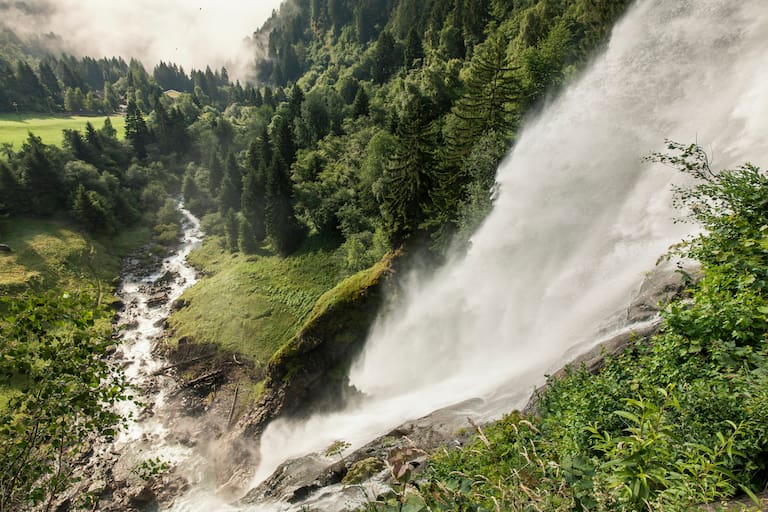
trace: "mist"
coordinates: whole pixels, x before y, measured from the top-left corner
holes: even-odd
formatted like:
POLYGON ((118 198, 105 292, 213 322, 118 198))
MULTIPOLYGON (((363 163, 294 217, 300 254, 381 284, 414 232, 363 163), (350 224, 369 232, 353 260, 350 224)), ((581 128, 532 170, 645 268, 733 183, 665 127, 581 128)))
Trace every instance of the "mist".
POLYGON ((0 1, 0 21, 21 37, 38 36, 52 33, 59 37, 53 40, 61 47, 51 49, 80 56, 138 58, 149 69, 161 61, 178 63, 184 70, 227 67, 231 78, 246 79, 256 53, 250 36, 270 17, 273 10, 279 8, 281 0, 259 0, 255 2, 243 0, 131 0, 102 1, 98 0, 31 0, 26 2, 14 1, 0 1))

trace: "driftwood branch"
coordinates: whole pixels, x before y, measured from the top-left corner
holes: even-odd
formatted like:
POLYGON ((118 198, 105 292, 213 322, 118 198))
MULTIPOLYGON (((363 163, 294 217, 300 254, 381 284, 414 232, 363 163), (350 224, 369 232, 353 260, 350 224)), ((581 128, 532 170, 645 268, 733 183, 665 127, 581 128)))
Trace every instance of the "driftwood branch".
POLYGON ((233 400, 228 419, 227 427, 228 431, 231 427, 234 416, 235 409, 237 404, 239 393, 239 384, 235 389, 234 397, 233 400))

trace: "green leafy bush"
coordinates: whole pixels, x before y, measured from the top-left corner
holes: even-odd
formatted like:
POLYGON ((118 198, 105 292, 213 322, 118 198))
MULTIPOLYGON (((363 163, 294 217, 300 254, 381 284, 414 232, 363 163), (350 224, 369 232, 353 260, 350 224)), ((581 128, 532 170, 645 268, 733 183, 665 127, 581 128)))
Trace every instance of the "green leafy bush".
POLYGON ((49 507, 55 497, 72 482, 74 465, 94 440, 114 437, 122 419, 113 408, 117 402, 128 398, 126 383, 122 373, 103 357, 110 343, 106 322, 99 322, 105 312, 85 293, 69 294, 58 292, 1 299, 0 307, 3 317, 0 321, 0 386, 9 387, 15 390, 7 404, 0 404, 0 510, 19 510, 41 505, 49 507))

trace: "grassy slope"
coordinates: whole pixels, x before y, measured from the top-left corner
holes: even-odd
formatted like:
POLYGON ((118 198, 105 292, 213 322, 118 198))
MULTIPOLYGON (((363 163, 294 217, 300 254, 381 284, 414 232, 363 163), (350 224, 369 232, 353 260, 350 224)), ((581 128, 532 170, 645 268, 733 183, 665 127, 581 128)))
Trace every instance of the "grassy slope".
MULTIPOLYGON (((10 296, 30 290, 40 291, 55 288, 70 290, 89 288, 103 291, 105 300, 111 299, 110 292, 119 273, 122 258, 132 249, 146 243, 150 234, 147 228, 126 229, 114 239, 98 240, 85 235, 68 223, 52 219, 15 218, 11 219, 0 219, 0 243, 5 243, 13 249, 12 253, 0 253, 0 296, 10 296)), ((9 388, 0 387, 0 408, 4 407, 14 390, 9 388)))
POLYGON ((0 253, 0 295, 13 294, 29 289, 47 289, 57 287, 69 289, 78 289, 90 286, 101 286, 102 290, 108 291, 118 276, 122 257, 133 248, 145 243, 149 235, 149 230, 145 228, 127 229, 114 239, 101 240, 87 236, 68 223, 54 219, 15 218, 11 219, 0 219, 0 243, 6 243, 13 249, 13 253, 0 253))
MULTIPOLYGON (((15 150, 19 150, 27 138, 29 131, 42 138, 43 143, 61 145, 63 141, 63 129, 69 129, 84 130, 86 123, 90 121, 97 129, 101 127, 106 116, 78 116, 56 115, 46 116, 39 114, 24 114, 20 115, 10 114, 0 114, 0 143, 12 143, 15 150)), ((124 138, 125 117, 120 116, 109 116, 113 126, 117 131, 119 140, 124 138)))
POLYGON ((264 367, 275 352, 293 336, 310 313, 318 299, 345 277, 338 260, 332 252, 317 249, 282 259, 273 255, 247 256, 240 254, 230 254, 221 249, 219 238, 209 238, 202 248, 192 253, 189 260, 207 276, 182 296, 191 304, 173 315, 170 320, 174 341, 186 336, 198 343, 215 343, 228 350, 242 354, 255 362, 257 366, 264 367))

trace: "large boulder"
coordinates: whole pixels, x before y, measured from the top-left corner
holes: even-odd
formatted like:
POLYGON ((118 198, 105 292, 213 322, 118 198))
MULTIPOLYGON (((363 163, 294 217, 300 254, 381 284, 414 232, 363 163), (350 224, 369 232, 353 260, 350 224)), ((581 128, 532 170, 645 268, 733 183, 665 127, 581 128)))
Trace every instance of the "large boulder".
POLYGON ((665 261, 647 274, 639 290, 629 306, 627 312, 627 324, 631 325, 650 320, 657 316, 662 307, 673 299, 682 295, 694 283, 701 277, 700 265, 696 262, 676 263, 665 261))

